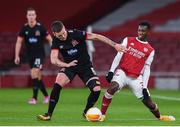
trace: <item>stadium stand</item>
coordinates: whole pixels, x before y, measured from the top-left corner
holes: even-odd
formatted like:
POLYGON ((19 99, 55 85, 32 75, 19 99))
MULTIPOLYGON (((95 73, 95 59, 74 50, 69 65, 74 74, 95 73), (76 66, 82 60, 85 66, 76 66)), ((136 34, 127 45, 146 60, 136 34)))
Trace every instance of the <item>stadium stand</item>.
MULTIPOLYGON (((165 6, 171 3, 173 3, 176 1, 174 0, 160 0, 163 2, 158 2, 155 0, 146 1, 142 0, 138 0, 130 2, 129 3, 124 5, 123 7, 116 10, 100 20, 96 22, 92 25, 95 30, 98 31, 106 31, 112 29, 113 27, 117 27, 115 28, 120 29, 117 26, 123 27, 120 25, 127 23, 125 22, 130 21, 136 19, 141 16, 145 15, 145 17, 147 17, 146 14, 148 14, 154 10, 156 10, 165 6)), ((161 14, 163 14, 162 12, 161 14)), ((136 24, 135 25, 136 27, 136 24)))
MULTIPOLYGON (((2 12, 6 12, 1 21, 0 32, 0 66, 1 74, 0 81, 1 79, 0 87, 9 87, 9 84, 16 87, 22 87, 27 84, 29 84, 28 78, 30 73, 26 71, 28 69, 28 65, 22 65, 21 67, 17 67, 13 64, 14 58, 14 50, 17 34, 17 32, 23 23, 26 22, 25 15, 25 11, 27 7, 32 6, 37 10, 38 14, 38 19, 44 23, 48 27, 53 20, 62 20, 68 28, 77 28, 81 29, 88 25, 88 24, 93 22, 122 5, 131 0, 121 0, 123 1, 115 0, 111 1, 107 0, 103 1, 95 0, 90 0, 82 1, 84 0, 72 1, 60 1, 56 0, 52 2, 53 1, 44 1, 43 3, 40 1, 32 1, 26 2, 28 1, 21 0, 10 5, 8 0, 3 2, 0 11, 2 12), (25 78, 20 78, 22 83, 17 86, 18 82, 17 77, 23 77, 25 78), (7 9, 7 5, 10 9, 7 9), (12 23, 14 25, 8 25, 12 23), (10 82, 6 82, 7 79, 10 82), (21 3, 21 6, 18 5, 21 3), (17 68, 11 68, 15 67, 17 68), (83 16, 83 21, 82 19, 83 16)), ((47 79, 45 75, 45 79, 50 85, 54 81, 55 75, 57 72, 57 68, 50 63, 50 59, 47 59, 45 62, 44 72, 47 77, 47 79), (49 81, 53 81, 50 84, 49 81)), ((24 56, 22 56, 23 63, 26 61, 24 56)), ((78 77, 76 81, 79 81, 78 77)))
MULTIPOLYGON (((180 61, 179 50, 180 46, 179 42, 180 38, 180 29, 177 28, 180 10, 180 1, 172 0, 159 0, 162 2, 156 2, 156 0, 146 1, 142 0, 130 1, 124 1, 114 0, 114 3, 107 0, 103 2, 96 0, 87 0, 86 3, 81 0, 77 0, 82 4, 80 4, 73 1, 70 6, 68 2, 60 3, 64 8, 59 8, 59 5, 55 2, 56 3, 51 3, 52 5, 51 9, 46 6, 48 5, 47 1, 42 5, 40 1, 36 3, 34 8, 38 8, 38 17, 43 21, 45 25, 49 26, 50 22, 55 19, 63 19, 66 25, 70 28, 74 26, 80 29, 82 29, 89 24, 93 24, 93 29, 97 32, 102 34, 116 41, 120 42, 126 36, 136 36, 136 27, 139 22, 143 20, 148 20, 153 24, 152 31, 151 35, 149 39, 155 49, 156 53, 155 59, 152 65, 153 75, 150 80, 150 84, 154 84, 156 74, 163 74, 168 72, 172 72, 174 74, 180 72, 180 61), (168 30, 168 26, 174 24, 176 29, 168 30), (66 7, 71 8, 72 11, 67 11, 66 7), (55 13, 52 16, 51 13, 55 13), (101 5, 101 8, 98 7, 101 5)), ((16 39, 17 31, 22 23, 25 21, 24 17, 24 9, 30 5, 25 5, 23 0, 21 0, 22 6, 19 11, 16 5, 11 7, 15 9, 14 13, 17 13, 19 18, 16 18, 15 15, 11 16, 11 12, 7 12, 6 18, 1 21, 5 24, 1 26, 0 33, 0 70, 5 69, 11 67, 9 66, 15 67, 12 65, 14 54, 14 46, 16 39), (17 24, 10 27, 5 23, 12 21, 7 19, 10 17, 15 19, 13 23, 17 24), (6 58, 3 56, 8 56, 6 58), (8 51, 7 49, 8 44, 8 51)), ((95 43, 96 52, 94 55, 94 59, 93 63, 99 75, 102 75, 101 80, 103 82, 104 86, 108 85, 104 78, 104 75, 108 70, 116 53, 114 49, 106 45, 96 42, 95 43)), ((16 87, 25 87, 25 84, 30 84, 28 78, 28 73, 26 71, 29 65, 24 65, 20 67, 12 68, 8 71, 1 73, 1 87, 9 87, 9 84, 16 87), (27 73, 27 77, 21 78, 24 76, 19 72, 24 71, 25 75, 27 73), (23 79, 24 83, 17 85, 18 80, 22 80, 23 79), (19 74, 20 77, 14 77, 14 73, 19 74), (10 75, 6 76, 7 72, 10 75), (6 82, 8 80, 9 83, 6 82)), ((45 75, 44 79, 48 86, 51 86, 51 84, 54 80, 55 76, 54 76, 57 72, 57 68, 50 63, 50 58, 45 61, 44 69, 43 71, 45 75)), ((81 81, 77 77, 74 82, 68 86, 76 87, 83 86, 81 81)), ((8 4, 8 0, 7 3, 4 4, 8 4)), ((6 7, 4 6, 2 9, 6 7)))
MULTIPOLYGON (((116 0, 112 3, 107 0, 106 0, 102 3, 101 1, 93 0, 88 0, 85 2, 81 0, 75 1, 71 1, 71 3, 68 1, 59 1, 57 0, 52 3, 51 1, 39 2, 33 2, 31 3, 35 8, 39 8, 37 10, 38 14, 38 18, 42 20, 45 25, 48 26, 54 20, 55 20, 59 19, 63 21, 68 28, 83 28, 83 27, 88 25, 89 23, 94 21, 111 11, 123 4, 126 2, 116 0), (98 10, 95 14, 91 12, 94 11, 98 10), (101 4, 102 8, 103 9, 98 9, 101 4), (63 5, 63 8, 58 7, 63 5), (48 18, 47 17, 47 13, 48 15, 49 13, 48 18), (46 8, 48 8, 49 7, 48 11, 46 8), (47 6, 50 5, 52 6, 47 6), (83 21, 82 19, 83 16, 83 21)), ((3 60, 4 62, 12 60, 13 54, 14 56, 14 46, 16 39, 17 32, 22 24, 25 22, 25 9, 31 5, 28 4, 22 0, 17 3, 12 4, 14 5, 9 5, 9 1, 5 1, 1 4, 5 5, 1 8, 2 12, 6 12, 6 16, 5 14, 0 23, 4 24, 0 26, 0 45, 4 50, 0 52, 1 54, 5 53, 12 57, 6 58, 7 60, 4 60, 2 57, 0 60, 1 65, 2 65, 3 60), (13 24, 17 24, 15 25, 10 25, 10 26, 7 24, 11 24, 11 20, 9 18, 11 17, 13 20, 13 24), (8 44, 9 47, 10 45, 10 49, 3 48, 8 44), (7 4, 11 9, 9 11, 6 7, 7 4), (13 14, 14 13, 18 15, 12 15, 12 11, 11 10, 14 10, 13 14), (22 3, 21 7, 18 6, 19 3, 22 3)), ((1 70, 3 67, 1 66, 1 70)))
POLYGON ((5 13, 1 19, 1 22, 0 31, 7 32, 17 32, 21 26, 26 20, 25 18, 26 12, 25 10, 29 7, 32 6, 37 10, 38 18, 41 21, 47 26, 49 26, 51 22, 58 19, 58 20, 62 20, 68 28, 76 27, 77 28, 82 28, 102 17, 113 10, 114 10, 130 0, 120 0, 122 1, 117 0, 113 0, 113 2, 108 0, 104 0, 103 2, 98 0, 89 0, 83 1, 85 0, 80 0, 72 1, 74 0, 68 1, 60 0, 48 1, 48 0, 41 2, 43 1, 28 1, 20 0, 17 2, 13 2, 13 5, 8 3, 12 3, 12 1, 8 0, 2 2, 1 5, 0 11, 5 13), (14 25, 10 25, 9 27, 9 24, 16 24, 14 25), (12 9, 6 9, 8 8, 6 7, 10 8, 12 9), (21 6, 18 5, 21 4, 21 6))
MULTIPOLYGON (((127 4, 113 13, 101 20, 96 23, 98 24, 93 24, 94 28, 95 26, 96 31, 99 31, 104 34, 118 41, 122 39, 123 37, 128 36, 136 36, 136 27, 139 22, 143 20, 147 20, 151 22, 153 25, 153 27, 152 35, 150 37, 150 43, 152 40, 152 45, 155 47, 156 53, 155 59, 152 67, 153 71, 162 71, 166 72, 171 71, 179 71, 180 69, 177 64, 180 58, 178 54, 179 50, 179 37, 177 37, 177 33, 170 33, 172 34, 165 32, 157 33, 157 28, 155 26, 157 26, 164 24, 170 20, 173 19, 179 19, 179 13, 180 1, 173 1, 166 0, 162 2, 155 4, 151 1, 151 3, 141 0, 137 0, 139 1, 134 1, 127 4), (108 21, 111 23, 107 23, 107 27, 111 28, 111 29, 104 31, 106 32, 101 32, 103 28, 104 29, 106 29, 103 24, 108 21), (114 20, 121 22, 117 26, 116 22, 115 24, 110 24, 115 22, 114 20), (129 15, 125 16, 124 12, 129 15), (178 12, 176 13, 171 13, 173 12, 171 11, 178 12), (134 16, 128 16, 132 14, 134 16), (163 63, 163 65, 162 65, 158 63, 163 63), (116 15, 118 15, 119 14, 118 18, 116 15), (134 19, 130 18, 134 17, 134 19), (172 55, 174 56, 172 59, 172 55), (155 31, 153 28, 154 28, 155 27, 155 31)), ((110 60, 113 56, 109 56, 110 60)), ((179 29, 177 28, 177 26, 175 30, 179 29)), ((110 51, 109 54, 111 54, 110 51)))

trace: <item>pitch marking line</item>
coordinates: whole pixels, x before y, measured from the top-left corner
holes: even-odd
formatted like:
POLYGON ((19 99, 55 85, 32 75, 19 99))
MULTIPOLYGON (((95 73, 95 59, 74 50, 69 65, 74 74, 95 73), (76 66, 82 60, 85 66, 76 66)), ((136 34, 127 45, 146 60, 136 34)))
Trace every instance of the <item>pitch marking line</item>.
POLYGON ((153 95, 152 97, 154 98, 166 100, 176 101, 180 101, 180 98, 172 97, 163 96, 157 95, 153 95))
MULTIPOLYGON (((163 100, 176 101, 180 101, 180 98, 174 97, 170 97, 158 95, 151 95, 152 98, 162 99, 163 100)), ((132 96, 134 95, 132 94, 121 91, 118 93, 120 94, 132 96)), ((105 92, 104 90, 103 92, 105 92)))

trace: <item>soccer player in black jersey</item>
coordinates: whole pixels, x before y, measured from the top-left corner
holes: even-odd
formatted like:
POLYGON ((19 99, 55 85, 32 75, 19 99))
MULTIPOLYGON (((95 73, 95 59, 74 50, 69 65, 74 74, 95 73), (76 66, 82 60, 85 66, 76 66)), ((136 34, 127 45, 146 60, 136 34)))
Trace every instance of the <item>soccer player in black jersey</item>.
POLYGON ((31 70, 31 74, 33 89, 33 97, 27 102, 30 104, 36 104, 37 102, 37 98, 39 87, 42 92, 44 96, 44 103, 48 103, 49 101, 49 97, 44 84, 42 80, 40 79, 42 78, 41 74, 41 70, 43 62, 45 55, 43 42, 45 38, 50 44, 52 43, 52 39, 48 32, 43 25, 36 21, 36 13, 35 9, 31 8, 28 8, 27 11, 27 21, 28 21, 21 29, 17 38, 15 49, 15 64, 20 64, 20 52, 22 45, 23 41, 24 42, 27 50, 28 58, 31 70))
POLYGON ((57 75, 55 83, 50 96, 50 101, 49 105, 48 112, 43 115, 38 115, 37 117, 38 119, 46 121, 46 120, 50 120, 54 109, 59 99, 61 89, 74 78, 76 74, 77 74, 88 88, 89 88, 90 92, 89 96, 87 100, 87 103, 83 112, 84 117, 86 113, 89 108, 91 108, 95 104, 99 97, 101 88, 100 85, 99 79, 94 70, 88 54, 87 48, 85 40, 95 40, 103 42, 108 44, 113 47, 118 51, 126 51, 126 48, 112 41, 104 36, 97 34, 91 33, 87 33, 84 31, 80 31, 75 29, 73 30, 66 30, 65 27, 61 21, 54 21, 51 26, 52 31, 54 35, 53 42, 52 41, 51 60, 52 64, 62 68, 57 75), (58 57, 59 52, 60 54, 61 52, 64 61, 61 61, 58 57))

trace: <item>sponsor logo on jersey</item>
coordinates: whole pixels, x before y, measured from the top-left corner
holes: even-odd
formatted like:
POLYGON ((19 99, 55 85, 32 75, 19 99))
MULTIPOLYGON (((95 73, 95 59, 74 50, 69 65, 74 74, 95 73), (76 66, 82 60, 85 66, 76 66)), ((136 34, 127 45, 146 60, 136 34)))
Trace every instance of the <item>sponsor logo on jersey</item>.
POLYGON ((145 57, 145 53, 142 52, 134 48, 130 47, 129 48, 129 54, 140 59, 144 57, 145 57))
POLYGON ((35 31, 35 36, 40 36, 40 31, 38 30, 35 31))
POLYGON ((78 51, 77 49, 71 49, 67 51, 68 54, 72 56, 76 55, 78 51))
POLYGON ((80 43, 75 40, 71 40, 73 41, 71 42, 73 46, 74 47, 80 43))
POLYGON ((29 43, 37 43, 38 42, 37 38, 31 37, 33 38, 29 38, 29 43))

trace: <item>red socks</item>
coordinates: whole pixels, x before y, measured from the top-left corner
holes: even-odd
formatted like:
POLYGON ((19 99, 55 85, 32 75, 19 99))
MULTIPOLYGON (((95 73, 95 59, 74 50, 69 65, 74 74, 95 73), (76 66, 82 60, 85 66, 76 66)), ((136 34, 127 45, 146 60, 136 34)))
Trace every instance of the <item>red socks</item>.
POLYGON ((101 109, 102 115, 105 115, 108 107, 109 107, 110 102, 111 103, 113 95, 112 95, 107 92, 106 92, 104 96, 103 95, 102 105, 101 109))

